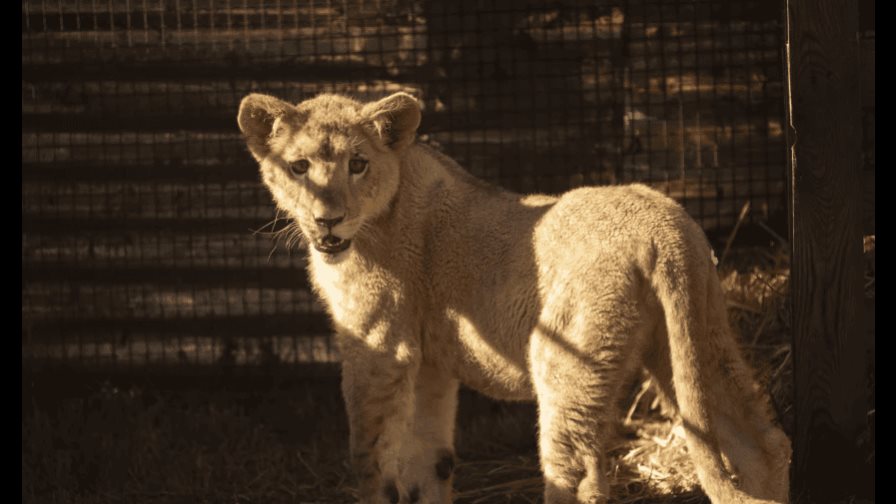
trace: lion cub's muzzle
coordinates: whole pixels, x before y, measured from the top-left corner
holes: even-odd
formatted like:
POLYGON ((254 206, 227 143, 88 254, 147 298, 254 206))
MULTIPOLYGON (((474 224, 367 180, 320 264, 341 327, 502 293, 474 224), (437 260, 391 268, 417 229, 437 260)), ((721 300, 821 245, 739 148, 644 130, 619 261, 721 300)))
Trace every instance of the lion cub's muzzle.
POLYGON ((351 246, 351 239, 343 239, 331 234, 328 234, 322 238, 313 241, 314 248, 320 252, 331 255, 337 254, 346 250, 351 246))
POLYGON ((333 255, 337 254, 348 249, 351 244, 351 240, 341 238, 333 234, 333 228, 344 220, 344 215, 334 218, 315 218, 315 222, 319 228, 325 228, 327 234, 323 237, 313 241, 313 246, 319 251, 326 254, 333 255))

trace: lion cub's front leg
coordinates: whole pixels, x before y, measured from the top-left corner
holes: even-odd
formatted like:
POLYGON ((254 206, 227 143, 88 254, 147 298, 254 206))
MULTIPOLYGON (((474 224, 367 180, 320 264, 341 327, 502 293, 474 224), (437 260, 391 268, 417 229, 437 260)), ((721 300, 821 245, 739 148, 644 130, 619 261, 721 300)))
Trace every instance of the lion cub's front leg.
POLYGON ((402 483, 400 476, 402 467, 406 464, 404 444, 412 437, 414 402, 414 389, 419 359, 405 347, 396 352, 362 351, 349 352, 344 357, 342 369, 342 387, 350 428, 350 453, 352 465, 358 480, 358 500, 364 504, 393 504, 409 502, 408 490, 402 483))
POLYGON ((453 447, 455 421, 457 405, 458 381, 446 373, 427 363, 422 363, 417 377, 415 391, 415 404, 413 434, 412 442, 405 443, 405 458, 408 462, 402 473, 402 480, 409 493, 410 502, 419 502, 419 504, 450 504, 452 500, 453 471, 455 460, 453 447))

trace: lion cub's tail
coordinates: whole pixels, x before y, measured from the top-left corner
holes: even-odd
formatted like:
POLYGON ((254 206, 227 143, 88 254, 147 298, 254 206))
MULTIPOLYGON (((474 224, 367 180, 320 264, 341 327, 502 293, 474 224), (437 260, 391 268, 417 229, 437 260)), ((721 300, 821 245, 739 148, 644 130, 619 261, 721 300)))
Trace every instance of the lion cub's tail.
MULTIPOLYGON (((753 457, 753 461, 760 460, 760 471, 753 467, 740 467, 741 472, 752 471, 749 491, 737 487, 722 457, 723 449, 731 448, 731 440, 743 438, 745 443, 753 443, 753 432, 724 432, 719 429, 731 428, 731 424, 717 425, 721 421, 718 391, 742 389, 737 383, 716 384, 717 380, 737 380, 737 377, 726 377, 717 354, 721 351, 723 358, 740 361, 739 353, 731 357, 736 345, 728 329, 723 299, 711 300, 712 295, 722 296, 719 281, 705 244, 692 244, 688 250, 659 252, 652 277, 653 286, 664 310, 671 354, 673 386, 686 435, 686 442, 701 485, 714 504, 779 504, 787 502, 787 468, 773 458, 753 457), (765 483, 757 484, 757 480, 773 479, 767 483, 776 486, 776 490, 761 489, 765 483), (783 471, 784 475, 770 476, 783 471)), ((769 416, 753 412, 748 415, 759 419, 760 426, 769 416)), ((766 432, 780 433, 789 444, 783 433, 769 423, 766 432)), ((739 401, 737 395, 727 401, 739 401)), ((761 440, 755 446, 765 444, 761 440)), ((744 405, 749 410, 753 405, 744 405)))

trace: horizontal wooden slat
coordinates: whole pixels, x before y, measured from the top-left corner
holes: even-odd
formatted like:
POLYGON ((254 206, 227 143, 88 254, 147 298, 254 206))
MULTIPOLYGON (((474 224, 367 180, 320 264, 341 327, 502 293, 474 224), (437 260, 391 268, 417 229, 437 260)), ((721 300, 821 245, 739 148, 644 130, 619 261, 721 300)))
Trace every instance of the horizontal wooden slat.
MULTIPOLYGON (((141 5, 137 2, 88 2, 84 0, 58 0, 51 2, 40 2, 36 0, 24 0, 23 13, 78 13, 100 16, 114 14, 174 11, 175 6, 180 5, 181 16, 224 11, 236 16, 255 16, 266 14, 300 15, 318 18, 333 17, 345 21, 356 17, 364 19, 370 13, 380 13, 390 23, 406 18, 413 4, 402 0, 345 0, 337 2, 332 0, 254 0, 250 2, 237 0, 218 0, 194 3, 168 0, 154 0, 141 5)), ((780 13, 775 2, 754 1, 720 4, 709 2, 696 2, 683 4, 659 2, 655 0, 629 0, 627 15, 641 21, 664 21, 669 23, 681 18, 693 24, 709 21, 736 24, 746 29, 755 24, 779 19, 780 13)), ((557 5, 536 0, 523 1, 496 5, 483 14, 504 15, 516 14, 526 19, 528 25, 539 25, 554 20, 558 9, 557 5)), ((458 13, 464 13, 465 2, 434 2, 425 6, 427 15, 461 23, 458 13)), ((590 17, 603 17, 616 10, 609 4, 585 12, 590 17)), ((489 18, 481 15, 470 19, 489 18)))
POLYGON ((128 131, 83 133, 77 131, 69 132, 45 133, 22 131, 22 162, 30 163, 87 162, 100 165, 123 164, 143 166, 148 164, 173 166, 186 165, 198 165, 215 166, 223 164, 245 164, 250 168, 254 163, 239 132, 220 132, 174 131, 151 133, 128 131))
POLYGON ((399 2, 386 0, 374 1, 355 0, 345 3, 282 0, 277 2, 255 0, 248 2, 221 0, 210 2, 173 4, 160 1, 145 3, 94 3, 84 2, 72 3, 66 2, 41 3, 25 1, 22 16, 22 28, 36 31, 73 29, 78 26, 102 29, 122 29, 129 26, 133 29, 146 29, 156 30, 161 28, 190 30, 197 27, 224 27, 229 25, 235 27, 309 27, 329 23, 339 23, 343 26, 362 26, 370 23, 370 16, 386 16, 391 25, 409 22, 409 17, 400 15, 399 2), (351 7, 344 10, 343 6, 351 7))
POLYGON ((115 335, 119 338, 124 339, 134 332, 162 335, 200 336, 249 335, 256 337, 274 336, 286 334, 325 334, 332 330, 327 317, 321 314, 295 314, 293 315, 271 315, 240 317, 179 318, 167 319, 147 318, 91 319, 73 320, 65 319, 29 320, 22 328, 28 333, 27 337, 42 342, 57 341, 65 335, 72 337, 79 335, 115 335))
MULTIPOLYGON (((147 377, 155 373, 178 374, 182 377, 180 386, 191 382, 204 372, 232 371, 241 375, 247 372, 273 373, 279 371, 293 377, 306 375, 314 366, 334 366, 339 355, 327 334, 291 334, 276 336, 229 335, 225 338, 218 336, 170 336, 134 331, 124 340, 114 334, 75 334, 63 341, 38 341, 22 345, 23 365, 29 371, 40 370, 46 372, 51 371, 54 377, 58 377, 63 365, 76 377, 83 379, 85 373, 98 372, 104 382, 112 369, 126 367, 139 370, 140 376, 147 377)), ((338 376, 338 367, 326 369, 319 367, 316 371, 332 377, 338 376)), ((154 385, 161 376, 156 374, 152 379, 154 385)), ((227 385, 227 390, 232 390, 236 384, 227 385)))
MULTIPOLYGON (((385 73, 392 78, 407 82, 428 80, 432 75, 416 71, 426 67, 430 53, 460 52, 444 70, 474 75, 485 70, 481 65, 482 47, 466 43, 461 35, 466 30, 492 27, 453 25, 450 21, 442 26, 439 19, 418 20, 413 27, 396 26, 396 20, 351 28, 341 17, 323 21, 313 28, 257 26, 250 29, 226 28, 222 25, 162 30, 120 29, 49 33, 23 32, 23 74, 43 78, 42 64, 62 64, 75 58, 84 68, 67 78, 97 75, 90 63, 104 62, 112 72, 126 80, 131 78, 123 68, 131 69, 131 75, 170 75, 172 70, 165 62, 189 64, 184 78, 234 77, 252 69, 257 77, 270 76, 271 68, 251 68, 267 65, 285 77, 301 78, 301 72, 325 80, 360 64, 370 76, 385 73), (63 53, 67 58, 52 60, 55 53, 63 53), (270 65, 277 61, 289 61, 287 66, 270 65), (120 67, 122 61, 129 62, 130 67, 120 67)), ((772 23, 754 25, 749 32, 735 24, 725 27, 723 37, 716 33, 691 34, 686 30, 692 23, 643 23, 628 21, 627 48, 633 70, 667 71, 670 67, 680 71, 695 68, 699 53, 712 57, 715 65, 759 65, 764 61, 773 65, 780 58, 776 48, 780 30, 772 23), (663 53, 661 66, 650 55, 663 53), (657 37, 667 32, 676 34, 657 37)), ((507 31, 497 36, 507 38, 506 44, 488 56, 489 60, 514 62, 534 48, 541 56, 535 59, 526 58, 526 65, 501 65, 530 76, 561 75, 556 71, 567 67, 569 63, 596 58, 612 62, 619 51, 618 44, 601 43, 601 38, 617 38, 621 30, 601 22, 603 15, 595 21, 557 27, 524 24, 514 32, 507 31)), ((484 79, 473 79, 472 83, 488 82, 484 79)), ((349 74, 355 78, 365 78, 357 74, 349 74)))
POLYGON ((309 290, 306 272, 302 269, 278 268, 273 267, 248 269, 195 266, 190 268, 175 268, 136 264, 131 267, 97 267, 89 263, 38 265, 23 261, 22 270, 22 278, 24 282, 63 282, 100 285, 117 284, 141 284, 190 286, 201 288, 218 285, 231 286, 301 289, 309 290))
POLYGON ((61 227, 49 232, 41 232, 24 227, 22 238, 22 250, 23 262, 38 267, 57 264, 87 263, 96 268, 156 267, 163 268, 188 268, 197 267, 220 268, 264 268, 271 267, 297 269, 303 268, 305 249, 302 243, 293 244, 292 250, 286 250, 285 236, 277 239, 269 234, 270 227, 265 227, 256 233, 243 229, 228 233, 206 231, 201 229, 188 229, 177 231, 110 227, 91 231, 72 227, 61 227))
POLYGON ((54 132, 80 131, 84 132, 95 131, 119 131, 123 129, 139 130, 140 132, 191 130, 233 132, 239 130, 233 118, 233 114, 218 114, 202 116, 165 115, 149 116, 110 116, 105 114, 55 113, 33 113, 22 115, 22 128, 29 131, 54 132))
POLYGON ((129 232, 152 232, 156 231, 167 232, 199 231, 208 232, 250 232, 258 227, 260 221, 251 218, 231 219, 211 218, 207 219, 195 218, 166 218, 148 219, 115 218, 105 219, 81 218, 65 218, 65 216, 47 217, 22 217, 22 227, 25 232, 49 233, 58 232, 62 233, 77 230, 81 232, 106 231, 114 229, 129 232))
POLYGON ((97 63, 83 62, 78 63, 56 62, 46 64, 25 62, 21 65, 23 80, 32 81, 52 81, 65 80, 76 81, 99 80, 138 81, 197 81, 249 79, 268 80, 305 80, 313 79, 323 82, 334 80, 413 80, 413 75, 392 75, 381 67, 357 62, 347 61, 336 64, 318 63, 279 63, 201 60, 180 63, 164 61, 156 63, 141 63, 130 60, 97 63))
POLYGON ((23 218, 92 219, 96 220, 113 219, 257 219, 256 225, 262 224, 275 213, 270 193, 260 182, 127 182, 85 183, 75 180, 63 179, 51 182, 25 182, 22 186, 22 206, 23 218))
MULTIPOLYGON (((50 37, 72 32, 85 34, 88 39, 95 32, 120 32, 130 30, 137 42, 163 30, 185 38, 235 31, 250 36, 258 32, 278 30, 284 33, 283 38, 305 37, 338 34, 363 34, 399 29, 430 27, 435 33, 452 35, 487 24, 490 17, 513 16, 514 10, 488 12, 474 18, 441 15, 434 9, 429 18, 403 16, 382 2, 379 10, 374 2, 363 2, 357 7, 344 12, 318 9, 314 12, 304 9, 257 9, 253 12, 218 9, 212 12, 206 9, 192 10, 188 4, 182 6, 182 11, 143 10, 108 12, 58 12, 51 8, 43 12, 28 11, 22 13, 22 32, 28 34, 38 34, 50 37), (371 22, 371 15, 381 19, 371 22)), ((547 22, 537 9, 517 8, 518 17, 526 17, 528 22, 520 22, 518 30, 529 35, 540 44, 556 41, 574 41, 619 39, 624 25, 629 27, 629 37, 636 39, 686 38, 691 41, 695 35, 707 35, 723 26, 731 36, 720 40, 719 44, 729 43, 738 47, 753 46, 764 41, 754 36, 774 32, 779 23, 776 16, 744 22, 728 22, 721 16, 694 18, 683 20, 679 16, 666 14, 666 19, 659 19, 656 12, 639 10, 634 3, 627 13, 622 9, 594 11, 594 15, 560 23, 547 22), (749 37, 749 44, 745 43, 745 37, 749 37)))
POLYGON ((75 182, 108 184, 123 181, 135 183, 147 183, 152 182, 154 186, 179 181, 192 181, 196 183, 217 184, 228 183, 261 183, 258 168, 248 155, 244 163, 221 163, 212 165, 192 164, 170 164, 122 163, 106 164, 84 161, 36 162, 22 163, 22 175, 23 183, 54 183, 65 184, 75 182))
POLYGON ((290 315, 298 313, 323 313, 323 308, 309 290, 303 287, 305 272, 297 271, 287 277, 296 279, 295 284, 282 287, 221 282, 215 285, 189 284, 160 284, 156 282, 126 283, 71 282, 64 279, 25 282, 22 290, 23 322, 60 319, 71 320, 157 319, 164 320, 188 318, 245 317, 272 315, 290 315))
MULTIPOLYGON (((196 29, 207 30, 212 28, 255 29, 262 27, 273 27, 284 29, 312 28, 316 26, 339 23, 343 26, 346 18, 333 9, 319 8, 297 8, 285 3, 279 10, 275 5, 263 10, 250 4, 250 9, 218 9, 211 13, 208 9, 192 10, 189 3, 184 3, 181 11, 152 8, 145 10, 123 10, 91 12, 87 11, 60 13, 51 7, 44 13, 31 11, 22 15, 22 31, 29 30, 33 33, 56 33, 73 30, 79 26, 86 30, 158 30, 162 29, 188 31, 196 29)), ((363 21, 354 11, 351 19, 353 26, 361 28, 363 21)), ((136 33, 134 38, 141 38, 143 33, 136 33)), ((372 1, 366 4, 375 5, 372 1)), ((371 9, 365 9, 369 14, 371 9)))

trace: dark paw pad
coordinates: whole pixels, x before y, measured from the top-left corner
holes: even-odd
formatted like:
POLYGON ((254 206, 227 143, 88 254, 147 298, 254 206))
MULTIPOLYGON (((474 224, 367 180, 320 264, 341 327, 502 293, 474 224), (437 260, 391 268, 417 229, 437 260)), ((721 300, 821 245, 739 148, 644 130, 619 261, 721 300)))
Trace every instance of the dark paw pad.
POLYGON ((446 452, 441 455, 435 467, 436 473, 439 479, 444 481, 450 478, 454 469, 455 463, 453 454, 449 452, 446 452))
POLYGON ((397 487, 395 482, 387 482, 385 485, 383 492, 384 492, 384 496, 388 499, 391 504, 398 504, 400 500, 400 495, 397 487))

